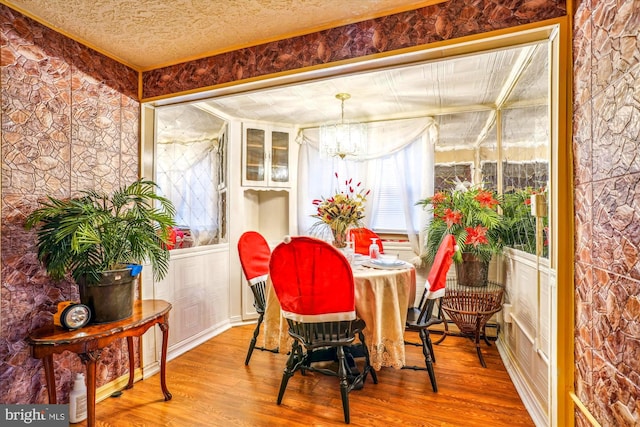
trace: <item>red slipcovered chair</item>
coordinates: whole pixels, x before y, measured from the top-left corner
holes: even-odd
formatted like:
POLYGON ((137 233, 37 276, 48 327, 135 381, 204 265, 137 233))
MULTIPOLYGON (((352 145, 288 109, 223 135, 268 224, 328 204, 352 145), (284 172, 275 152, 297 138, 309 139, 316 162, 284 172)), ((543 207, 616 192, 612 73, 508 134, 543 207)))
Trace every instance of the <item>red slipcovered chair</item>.
POLYGON ((244 275, 253 294, 254 298, 254 306, 259 316, 248 351, 245 361, 245 365, 248 365, 254 349, 258 349, 264 351, 278 352, 278 349, 269 349, 262 347, 257 347, 256 342, 264 316, 266 301, 265 289, 269 271, 269 262, 271 254, 270 247, 262 235, 254 231, 249 231, 242 234, 238 242, 238 252, 244 275))
POLYGON ((369 256, 369 248, 371 244, 371 238, 378 238, 377 242, 379 249, 379 253, 384 253, 383 245, 380 236, 371 230, 367 228, 355 228, 349 230, 349 234, 350 240, 354 242, 354 252, 360 254, 369 256))
POLYGON ((442 299, 445 294, 446 279, 447 273, 451 265, 456 248, 454 235, 446 234, 439 247, 425 284, 425 289, 419 305, 409 309, 406 324, 405 330, 419 332, 421 343, 406 342, 406 344, 421 346, 424 355, 426 368, 415 366, 406 366, 402 369, 426 370, 428 371, 433 391, 437 393, 437 384, 434 370, 435 356, 428 328, 434 325, 443 323, 441 304, 442 299), (437 302, 438 306, 438 312, 434 314, 434 308, 437 302))
POLYGON ((345 424, 350 422, 348 394, 353 388, 361 388, 370 372, 375 384, 378 378, 370 365, 369 356, 362 330, 365 326, 362 320, 356 318, 354 282, 351 267, 343 254, 324 241, 309 237, 293 237, 278 245, 272 253, 270 263, 270 278, 281 306, 282 314, 288 323, 290 336, 294 339, 281 382, 277 403, 281 402, 289 380, 297 370, 312 371, 339 377, 345 424), (313 367, 312 362, 313 351, 321 348, 334 348, 337 355, 337 370, 331 370, 326 367, 313 367), (349 367, 345 354, 345 347, 352 346, 357 334, 366 360, 361 371, 349 367))

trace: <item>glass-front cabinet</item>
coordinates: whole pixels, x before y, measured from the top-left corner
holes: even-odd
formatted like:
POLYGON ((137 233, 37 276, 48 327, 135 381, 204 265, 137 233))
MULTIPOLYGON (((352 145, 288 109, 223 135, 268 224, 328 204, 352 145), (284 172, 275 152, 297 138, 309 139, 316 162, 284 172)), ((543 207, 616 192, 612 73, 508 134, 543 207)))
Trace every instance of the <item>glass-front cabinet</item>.
POLYGON ((262 124, 257 124, 243 123, 243 152, 242 157, 243 165, 242 186, 268 187, 290 187, 291 140, 292 130, 290 129, 262 124))

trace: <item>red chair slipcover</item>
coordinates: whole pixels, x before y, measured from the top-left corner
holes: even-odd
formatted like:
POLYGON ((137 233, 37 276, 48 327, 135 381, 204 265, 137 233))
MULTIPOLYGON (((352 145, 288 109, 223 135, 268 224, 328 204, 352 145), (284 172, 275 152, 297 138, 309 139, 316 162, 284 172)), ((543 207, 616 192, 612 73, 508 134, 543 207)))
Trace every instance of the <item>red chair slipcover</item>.
POLYGON ((245 361, 245 365, 249 364, 254 348, 263 351, 278 352, 278 349, 269 349, 262 347, 256 345, 261 325, 263 321, 266 307, 266 284, 269 273, 269 263, 271 252, 269 245, 262 235, 254 231, 248 231, 242 234, 238 242, 238 249, 241 265, 249 286, 254 296, 254 306, 259 316, 250 344, 245 361))
POLYGON ((241 264, 245 276, 250 285, 266 280, 269 272, 269 263, 271 252, 268 244, 262 235, 254 231, 246 231, 240 238, 238 242, 238 250, 241 264))
POLYGON ((371 238, 378 238, 377 242, 379 249, 379 253, 384 253, 382 241, 380 237, 376 233, 371 230, 367 228, 355 228, 349 230, 350 238, 354 243, 354 252, 360 254, 369 256, 369 247, 371 244, 371 238))
POLYGON ((439 247, 425 284, 425 291, 427 294, 426 298, 435 299, 443 297, 445 293, 446 277, 453 260, 453 256, 456 250, 456 246, 455 237, 448 233, 443 239, 439 247))
POLYGON ((309 237, 292 237, 289 242, 281 243, 275 248, 271 257, 269 269, 273 286, 281 306, 283 317, 299 322, 329 322, 355 319, 354 281, 350 265, 342 253, 324 241, 309 237))

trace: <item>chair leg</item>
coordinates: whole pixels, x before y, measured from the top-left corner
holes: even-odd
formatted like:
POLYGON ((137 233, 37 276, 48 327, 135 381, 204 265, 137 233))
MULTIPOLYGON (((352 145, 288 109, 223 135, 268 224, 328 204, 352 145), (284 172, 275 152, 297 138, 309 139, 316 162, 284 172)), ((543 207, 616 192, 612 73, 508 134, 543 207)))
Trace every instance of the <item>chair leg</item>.
POLYGON ((347 363, 345 355, 343 346, 337 347, 338 365, 338 375, 340 382, 340 388, 343 408, 344 416, 344 420, 346 424, 350 424, 350 415, 348 394, 349 392, 349 386, 347 378, 347 363))
POLYGON ((287 360, 286 366, 284 370, 282 379, 277 400, 277 404, 280 405, 284 394, 289 380, 293 375, 298 368, 304 363, 304 355, 302 354, 302 350, 298 342, 294 340, 290 354, 287 360))
POLYGON ((436 392, 438 391, 434 368, 431 356, 432 352, 429 350, 428 339, 429 341, 428 332, 425 328, 420 331, 420 337, 422 341, 423 345, 423 353, 425 358, 425 362, 426 368, 428 372, 433 391, 436 392))
POLYGON ((265 314, 261 313, 258 319, 257 324, 254 330, 252 340, 251 338, 250 344, 245 361, 245 365, 248 365, 255 347, 256 347, 257 338, 259 334, 261 324, 263 320, 264 315, 265 314))
POLYGON ((424 329, 426 340, 427 346, 431 356, 432 363, 436 363, 435 353, 433 347, 432 341, 428 329, 424 329))

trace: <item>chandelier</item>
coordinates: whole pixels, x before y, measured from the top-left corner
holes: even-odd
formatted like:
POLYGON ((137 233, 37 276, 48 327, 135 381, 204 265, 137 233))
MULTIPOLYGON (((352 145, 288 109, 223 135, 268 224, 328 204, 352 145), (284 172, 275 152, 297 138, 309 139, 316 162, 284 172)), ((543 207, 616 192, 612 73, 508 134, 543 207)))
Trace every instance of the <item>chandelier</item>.
POLYGON ((338 156, 343 159, 347 156, 358 157, 364 153, 366 141, 367 131, 366 125, 361 123, 344 121, 344 102, 352 97, 347 93, 338 93, 335 97, 341 101, 341 122, 326 124, 320 126, 319 139, 319 148, 321 157, 325 158, 338 156))

